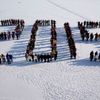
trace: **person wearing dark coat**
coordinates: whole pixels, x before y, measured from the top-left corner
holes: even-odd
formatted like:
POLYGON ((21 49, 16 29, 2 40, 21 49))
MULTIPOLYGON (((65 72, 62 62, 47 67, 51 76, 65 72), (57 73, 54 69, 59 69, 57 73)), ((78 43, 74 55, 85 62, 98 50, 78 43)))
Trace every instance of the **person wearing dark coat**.
POLYGON ((94 57, 94 61, 97 61, 98 57, 98 52, 96 50, 94 57))
POLYGON ((88 41, 89 37, 89 33, 87 31, 86 33, 86 41, 88 41))
POLYGON ((81 35, 82 41, 84 41, 85 36, 83 32, 81 35))
POLYGON ((90 36, 90 41, 92 41, 94 37, 93 33, 91 33, 90 36))
POLYGON ((13 56, 11 54, 9 56, 11 64, 13 61, 13 56))
POLYGON ((15 37, 15 32, 12 32, 12 38, 14 41, 15 37))
POLYGON ((7 52, 6 57, 6 59, 8 64, 11 64, 9 54, 7 52))
POLYGON ((10 64, 13 62, 13 56, 12 55, 7 53, 6 55, 7 63, 10 64))
POLYGON ((95 36, 95 41, 97 41, 98 37, 98 33, 96 33, 95 36))
POLYGON ((94 57, 94 52, 92 50, 90 53, 90 61, 92 61, 94 57))

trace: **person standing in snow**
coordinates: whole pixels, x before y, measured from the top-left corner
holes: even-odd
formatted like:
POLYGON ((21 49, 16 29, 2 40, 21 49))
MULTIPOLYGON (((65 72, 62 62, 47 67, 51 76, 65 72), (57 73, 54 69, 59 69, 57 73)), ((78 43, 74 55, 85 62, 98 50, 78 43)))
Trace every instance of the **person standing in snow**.
POLYGON ((13 61, 13 56, 11 54, 9 56, 11 64, 13 61))
POLYGON ((7 53, 6 56, 7 63, 10 64, 13 62, 13 56, 12 55, 7 53))
POLYGON ((87 42, 89 38, 89 34, 86 30, 86 40, 87 42))
POLYGON ((1 54, 1 59, 4 64, 6 62, 5 55, 1 54))
POLYGON ((15 32, 12 32, 12 38, 14 41, 15 37, 15 32))
POLYGON ((98 52, 96 50, 94 57, 94 61, 97 61, 98 57, 98 52))
POLYGON ((90 36, 90 41, 92 41, 94 37, 93 33, 91 33, 90 36))
POLYGON ((9 35, 7 37, 9 41, 11 39, 11 35, 10 31, 6 34, 9 35))
POLYGON ((90 53, 90 61, 92 61, 94 57, 94 52, 92 50, 90 53))
POLYGON ((11 64, 9 54, 7 52, 6 57, 6 59, 8 64, 11 64))
POLYGON ((26 51, 25 56, 26 61, 28 61, 28 53, 26 51))
POLYGON ((37 55, 38 54, 35 54, 34 57, 34 61, 37 62, 37 58, 38 60, 37 55))

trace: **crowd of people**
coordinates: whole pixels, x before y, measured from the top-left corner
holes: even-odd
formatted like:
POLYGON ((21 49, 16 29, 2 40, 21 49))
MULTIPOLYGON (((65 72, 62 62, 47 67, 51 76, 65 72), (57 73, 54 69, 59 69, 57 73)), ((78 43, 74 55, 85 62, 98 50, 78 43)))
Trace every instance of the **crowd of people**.
MULTIPOLYGON (((36 20, 36 21, 33 26, 31 32, 30 39, 27 46, 25 54, 25 57, 27 61, 40 62, 49 62, 55 60, 56 62, 58 53, 57 48, 57 38, 56 25, 56 21, 54 20, 36 20), (33 53, 35 48, 36 36, 36 34, 38 30, 39 25, 40 26, 51 26, 51 36, 50 40, 51 46, 51 51, 48 53, 33 53)), ((1 23, 2 26, 7 26, 14 25, 16 26, 14 30, 15 31, 1 32, 0 35, 0 40, 10 40, 19 39, 24 27, 25 22, 23 21, 25 20, 15 20, 11 19, 9 20, 2 20, 1 23)), ((79 27, 81 37, 84 42, 84 40, 89 41, 87 40, 94 41, 92 40, 98 41, 100 38, 100 34, 98 33, 92 34, 94 33, 89 33, 86 28, 97 28, 99 27, 100 29, 100 22, 85 21, 83 22, 78 22, 78 29, 79 27)), ((69 25, 69 23, 65 23, 64 26, 64 30, 65 28, 66 35, 68 42, 70 52, 70 56, 71 60, 72 58, 76 59, 77 54, 76 51, 76 47, 75 42, 72 35, 71 29, 69 25)), ((12 55, 7 53, 6 55, 2 54, 0 54, 0 64, 6 64, 4 63, 11 64, 13 61, 13 57, 12 55)), ((90 61, 100 61, 100 53, 92 51, 90 53, 90 61)))
POLYGON ((50 53, 46 53, 42 54, 44 53, 38 54, 34 53, 36 54, 28 55, 28 57, 26 57, 26 61, 41 62, 48 62, 52 61, 52 57, 50 53))
POLYGON ((5 20, 1 20, 0 23, 1 21, 1 26, 17 26, 15 25, 21 24, 21 26, 25 24, 24 20, 22 19, 23 20, 17 19, 9 19, 5 20))
POLYGON ((98 51, 94 52, 95 51, 91 51, 90 54, 90 61, 100 61, 100 51, 98 54, 98 51))
POLYGON ((51 52, 47 53, 35 54, 33 52, 35 48, 36 36, 36 34, 38 30, 39 25, 37 24, 39 24, 39 20, 36 20, 35 25, 34 23, 33 27, 31 31, 31 34, 29 42, 26 49, 25 57, 27 61, 42 62, 47 62, 52 61, 52 59, 56 60, 57 58, 57 44, 56 46, 57 41, 57 37, 55 36, 57 36, 56 31, 56 22, 54 21, 52 21, 51 28, 51 40, 50 38, 51 44, 51 52))
POLYGON ((58 53, 57 50, 57 38, 56 25, 56 21, 54 21, 53 23, 52 21, 51 28, 51 40, 50 38, 51 46, 51 53, 52 59, 53 57, 55 61, 57 58, 58 53))
POLYGON ((38 26, 50 26, 50 20, 37 20, 38 24, 38 26))
MULTIPOLYGON (((14 31, 10 32, 12 31, 5 32, 1 32, 0 35, 0 40, 7 40, 14 39, 12 40, 16 39, 14 38, 19 39, 20 36, 24 28, 24 24, 23 20, 2 20, 1 23, 2 26, 15 25, 15 27, 14 31)), ((7 53, 6 55, 2 54, 0 54, 0 64, 6 64, 4 63, 11 64, 13 61, 13 56, 12 55, 7 53)))
POLYGON ((72 36, 71 27, 70 29, 69 23, 65 23, 64 26, 67 38, 70 52, 70 56, 71 60, 72 58, 76 59, 76 54, 77 56, 76 49, 76 48, 74 40, 72 36))
POLYGON ((93 40, 98 41, 100 38, 100 34, 98 33, 92 34, 94 33, 89 33, 86 28, 82 25, 78 23, 78 27, 80 31, 80 34, 83 42, 85 39, 86 41, 90 40, 91 42, 93 40))
POLYGON ((17 39, 18 40, 19 39, 24 27, 24 25, 23 25, 19 23, 20 24, 17 24, 14 30, 15 31, 10 32, 12 31, 5 32, 1 32, 0 35, 0 40, 9 40, 13 39, 11 40, 17 39))
POLYGON ((0 40, 10 40, 12 37, 13 41, 15 39, 15 35, 17 37, 15 33, 13 30, 13 32, 7 31, 9 32, 1 32, 0 35, 0 40))
POLYGON ((38 24, 38 26, 50 26, 56 23, 56 21, 54 20, 37 20, 38 24))
POLYGON ((100 21, 86 21, 82 22, 78 22, 79 26, 80 24, 86 28, 100 28, 100 21))
POLYGON ((13 61, 13 56, 12 55, 7 53, 6 55, 2 54, 0 54, 0 64, 6 64, 4 63, 11 64, 13 61))
POLYGON ((0 40, 9 40, 13 39, 11 40, 17 39, 18 40, 20 36, 21 35, 17 33, 16 34, 14 30, 13 32, 7 31, 9 32, 1 32, 0 35, 0 40))
POLYGON ((31 32, 30 40, 29 40, 26 50, 25 56, 26 60, 30 61, 34 61, 34 58, 33 51, 35 47, 36 35, 38 28, 38 21, 36 21, 33 26, 31 32))

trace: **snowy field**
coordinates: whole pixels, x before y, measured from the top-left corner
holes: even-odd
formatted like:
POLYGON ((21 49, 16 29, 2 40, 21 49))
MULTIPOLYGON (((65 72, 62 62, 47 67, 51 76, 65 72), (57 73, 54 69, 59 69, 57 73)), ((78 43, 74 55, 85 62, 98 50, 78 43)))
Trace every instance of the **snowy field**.
MULTIPOLYGON (((0 66, 0 100, 100 100, 100 62, 90 62, 89 59, 89 54, 91 50, 100 52, 100 40, 96 42, 94 40, 93 42, 87 41, 82 42, 81 39, 78 28, 76 28, 77 26, 77 21, 91 20, 96 21, 100 21, 99 16, 100 16, 99 9, 100 0, 73 0, 55 0, 57 1, 49 0, 19 0, 13 1, 15 0, 10 0, 8 1, 4 0, 0 2, 0 19, 16 18, 25 19, 26 23, 26 25, 19 40, 1 41, 0 42, 0 53, 6 54, 7 52, 13 54, 14 56, 14 62, 10 65, 5 64, 1 65, 0 66), (57 41, 58 57, 57 61, 55 61, 47 63, 40 63, 26 62, 24 56, 24 55, 28 41, 30 37, 32 25, 37 18, 42 19, 55 19, 57 22, 57 41), (68 22, 66 21, 70 22, 71 29, 74 37, 77 49, 77 59, 75 60, 70 60, 69 57, 69 51, 68 44, 66 40, 66 35, 64 30, 63 27, 64 22, 68 22), (5 8, 4 6, 5 3, 5 8)), ((50 37, 50 27, 40 27, 36 37, 37 37, 35 52, 42 52, 49 51, 50 49, 50 45, 49 41, 50 37), (42 42, 44 41, 45 43, 42 42)), ((0 27, 0 32, 5 31, 12 30, 15 28, 13 27, 0 27)), ((100 29, 90 29, 89 32, 91 32, 96 33, 96 32, 100 33, 100 29)))

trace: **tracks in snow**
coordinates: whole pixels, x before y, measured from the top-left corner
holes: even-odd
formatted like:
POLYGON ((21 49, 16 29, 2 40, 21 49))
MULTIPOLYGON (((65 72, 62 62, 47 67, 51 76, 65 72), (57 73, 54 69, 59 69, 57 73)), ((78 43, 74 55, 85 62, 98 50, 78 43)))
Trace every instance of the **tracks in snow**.
POLYGON ((60 27, 58 28, 57 29, 57 43, 58 57, 58 61, 68 60, 70 58, 69 53, 69 49, 67 39, 66 34, 64 30, 64 28, 60 27))

